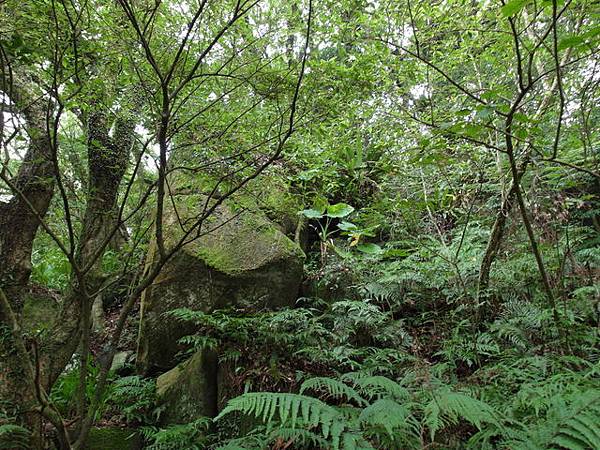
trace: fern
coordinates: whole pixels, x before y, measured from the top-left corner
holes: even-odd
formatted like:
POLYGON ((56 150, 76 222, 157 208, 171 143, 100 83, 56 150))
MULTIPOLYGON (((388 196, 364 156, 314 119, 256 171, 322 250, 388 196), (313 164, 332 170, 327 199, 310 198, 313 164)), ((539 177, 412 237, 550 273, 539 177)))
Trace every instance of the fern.
POLYGON ((308 390, 325 390, 329 393, 331 397, 338 399, 345 397, 349 400, 354 401, 360 406, 364 406, 367 405, 367 401, 363 398, 360 395, 356 390, 340 381, 334 379, 323 377, 316 377, 305 381, 300 388, 300 394, 302 394, 308 390))
POLYGON ((394 303, 399 303, 402 299, 403 290, 401 285, 397 283, 395 279, 392 276, 391 279, 384 279, 367 283, 364 289, 367 296, 381 302, 394 303))
POLYGON ((441 429, 447 426, 457 424, 461 419, 465 420, 476 427, 481 430, 483 424, 490 424, 501 427, 497 414, 491 406, 486 403, 461 392, 453 392, 446 389, 439 389, 434 393, 434 397, 426 406, 424 410, 424 423, 429 429, 431 440, 434 441, 436 433, 441 429))
POLYGON ((178 340, 178 344, 191 348, 190 353, 200 350, 214 350, 218 348, 219 342, 217 339, 209 336, 197 335, 191 335, 182 337, 178 340))
POLYGON ((361 434, 357 433, 349 432, 345 432, 342 438, 342 441, 344 450, 373 450, 375 449, 361 434))
POLYGON ((542 334, 543 330, 544 320, 549 317, 549 312, 540 308, 529 301, 525 301, 515 297, 510 297, 505 303, 499 319, 492 324, 490 330, 496 333, 499 338, 509 342, 512 346, 522 350, 529 349, 534 338, 542 334))
POLYGON ((211 423, 211 419, 206 417, 202 417, 194 421, 186 424, 178 424, 162 429, 151 427, 146 427, 142 428, 142 433, 146 440, 151 443, 145 447, 148 450, 178 450, 183 448, 191 450, 202 450, 206 448, 205 443, 206 438, 205 433, 208 429, 211 423))
POLYGON ((367 429, 375 427, 383 427, 390 437, 394 438, 396 429, 405 429, 410 413, 408 408, 390 399, 381 399, 376 401, 362 411, 358 419, 360 423, 364 425, 367 429))
POLYGON ((339 439, 344 428, 343 424, 339 421, 340 413, 333 407, 317 399, 298 394, 262 392, 260 393, 246 393, 229 401, 227 405, 215 419, 217 421, 226 415, 234 412, 238 412, 252 416, 266 423, 272 422, 277 412, 281 424, 289 424, 293 430, 301 419, 303 425, 309 428, 321 427, 323 439, 331 437, 334 441, 339 439))
POLYGON ((442 356, 450 363, 455 364, 458 362, 463 362, 469 367, 476 365, 480 365, 483 357, 489 357, 497 355, 500 351, 499 347, 491 335, 484 333, 473 334, 470 330, 471 326, 467 320, 462 320, 453 330, 452 337, 444 342, 443 348, 434 355, 438 356, 442 356))
POLYGON ((150 423, 158 419, 162 409, 160 408, 155 408, 156 402, 155 381, 151 379, 146 379, 139 376, 128 376, 116 380, 111 386, 105 403, 114 405, 124 417, 128 421, 136 421, 146 423, 150 423))
POLYGON ((559 396, 555 398, 549 409, 545 420, 531 428, 525 433, 525 437, 521 437, 516 433, 515 437, 506 443, 516 449, 553 448, 557 446, 571 450, 600 449, 600 390, 590 389, 571 396, 559 396))
POLYGON ((278 439, 285 441, 292 441, 296 444, 303 446, 307 446, 310 448, 326 448, 328 444, 328 441, 319 435, 308 430, 296 428, 292 428, 281 427, 269 434, 269 441, 274 441, 278 439))
POLYGON ((382 375, 391 376, 398 376, 405 372, 406 368, 410 367, 416 363, 419 359, 407 352, 394 348, 388 348, 366 347, 364 350, 364 358, 361 365, 365 372, 376 372, 382 375))
POLYGON ((372 441, 392 443, 394 447, 400 442, 419 442, 418 423, 411 413, 408 391, 394 381, 384 377, 358 373, 349 373, 338 380, 324 377, 311 378, 303 383, 299 394, 277 393, 266 392, 245 394, 231 400, 215 421, 219 420, 225 415, 236 412, 253 416, 267 425, 267 430, 274 429, 271 435, 290 440, 297 444, 308 445, 315 447, 350 450, 373 449, 372 441), (339 406, 332 406, 318 399, 305 395, 308 391, 326 391, 328 398, 338 401, 343 400, 350 402, 339 406))
POLYGON ((263 450, 269 447, 269 443, 271 439, 271 436, 267 436, 264 425, 255 428, 250 432, 242 437, 236 438, 231 438, 219 443, 218 446, 213 450, 263 450))
POLYGON ((394 381, 384 376, 371 376, 358 373, 348 373, 343 376, 342 379, 352 382, 353 384, 360 393, 370 399, 378 399, 386 397, 398 400, 404 400, 408 399, 410 395, 406 388, 403 387, 394 381))
POLYGON ((577 259, 583 264, 588 264, 593 267, 597 267, 600 266, 600 247, 590 247, 579 250, 576 254, 577 259))
POLYGON ((13 424, 0 424, 0 449, 28 449, 29 447, 30 431, 27 429, 21 426, 13 424))

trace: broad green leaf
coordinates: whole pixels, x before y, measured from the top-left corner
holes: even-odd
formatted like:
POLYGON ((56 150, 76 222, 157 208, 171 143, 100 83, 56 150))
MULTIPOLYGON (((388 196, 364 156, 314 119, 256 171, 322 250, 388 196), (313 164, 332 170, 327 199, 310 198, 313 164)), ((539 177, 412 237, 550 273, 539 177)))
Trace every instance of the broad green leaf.
POLYGON ((365 244, 361 244, 356 246, 357 249, 365 254, 376 255, 383 253, 383 249, 378 245, 373 243, 369 243, 365 244))
POLYGON ((327 216, 334 218, 342 218, 347 216, 354 211, 353 207, 344 203, 339 203, 332 205, 328 206, 327 211, 327 216))
POLYGON ((315 219, 322 218, 323 216, 322 212, 319 211, 314 209, 306 209, 302 211, 301 210, 300 214, 306 217, 311 219, 315 219))
POLYGON ((477 107, 476 117, 480 119, 485 120, 493 116, 494 112, 494 111, 491 107, 483 106, 478 108, 477 107))
POLYGON ((358 227, 354 224, 350 222, 344 221, 342 221, 337 225, 339 229, 343 230, 344 231, 348 231, 357 230, 358 227))
POLYGON ((409 256, 411 253, 409 250, 405 249, 391 249, 387 251, 386 252, 386 256, 389 257, 401 258, 409 256))
POLYGON ((514 15, 520 11, 525 5, 532 0, 511 0, 502 7, 501 10, 502 15, 506 17, 510 17, 514 15))
POLYGON ((579 35, 571 35, 561 40, 558 45, 558 49, 563 50, 567 48, 577 47, 584 44, 588 43, 593 46, 594 40, 600 33, 600 26, 597 26, 584 33, 579 35))
POLYGON ((585 42, 585 40, 584 36, 571 36, 561 40, 558 45, 558 50, 563 50, 568 48, 575 47, 585 42))

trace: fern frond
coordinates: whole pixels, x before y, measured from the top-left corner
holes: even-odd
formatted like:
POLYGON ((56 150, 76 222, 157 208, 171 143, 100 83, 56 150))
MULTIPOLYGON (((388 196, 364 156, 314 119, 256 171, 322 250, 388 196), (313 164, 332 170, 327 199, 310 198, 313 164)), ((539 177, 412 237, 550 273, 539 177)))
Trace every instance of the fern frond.
POLYGON ((281 427, 271 433, 269 441, 271 441, 277 438, 283 439, 285 441, 291 441, 302 446, 310 446, 310 448, 326 448, 328 445, 328 441, 317 434, 305 429, 281 427))
POLYGON ((152 427, 146 427, 142 430, 142 434, 150 443, 146 448, 149 450, 177 450, 183 448, 191 450, 200 450, 205 448, 205 438, 204 434, 208 429, 212 419, 206 417, 202 417, 192 422, 184 424, 176 424, 163 429, 159 429, 152 427))
POLYGON ((559 397, 550 405, 546 419, 531 430, 529 434, 523 438, 517 436, 514 440, 507 442, 515 448, 522 449, 535 447, 540 448, 552 448, 559 446, 571 450, 583 450, 600 448, 600 390, 592 389, 565 397, 559 397))
POLYGON ((405 406, 401 405, 394 401, 389 399, 380 399, 369 406, 362 411, 359 417, 359 422, 367 427, 380 427, 384 428, 390 437, 394 440, 395 432, 399 429, 405 430, 410 412, 405 406))
POLYGON ((392 398, 398 400, 407 400, 410 396, 408 390, 389 378, 382 376, 365 376, 365 374, 359 373, 348 373, 341 378, 345 381, 350 381, 356 388, 358 392, 370 399, 378 399, 386 397, 392 398))
POLYGON ((176 342, 187 347, 191 347, 196 350, 200 350, 202 349, 209 350, 213 350, 217 348, 219 344, 219 340, 213 337, 201 335, 189 335, 181 338, 176 342))
POLYGON ((342 441, 344 450, 376 450, 361 434, 352 432, 345 432, 342 437, 342 441))
POLYGON ((337 409, 317 399, 303 395, 287 393, 259 392, 261 393, 247 393, 230 400, 224 409, 214 420, 217 421, 226 415, 235 412, 251 415, 267 424, 273 423, 276 413, 278 413, 278 418, 282 425, 290 424, 293 430, 301 419, 302 425, 309 428, 315 428, 320 427, 322 437, 326 439, 330 438, 334 449, 339 448, 339 439, 345 428, 346 423, 337 409))
POLYGON ((222 445, 215 447, 215 450, 262 450, 268 446, 268 440, 263 436, 248 435, 240 438, 231 439, 222 445))
POLYGON ((484 402, 474 398, 464 393, 445 390, 439 390, 424 409, 425 418, 424 423, 428 427, 432 442, 435 438, 435 433, 446 426, 453 424, 457 424, 462 418, 480 430, 482 429, 482 424, 488 423, 501 427, 495 411, 491 406, 484 402))
POLYGON ((361 406, 366 406, 368 403, 356 390, 342 382, 335 379, 324 377, 317 377, 306 380, 301 386, 299 394, 303 394, 308 390, 324 390, 328 392, 330 396, 336 399, 341 399, 345 397, 349 400, 354 401, 361 406))
POLYGON ((0 449, 28 449, 29 445, 30 431, 27 429, 21 426, 13 424, 0 424, 0 449))

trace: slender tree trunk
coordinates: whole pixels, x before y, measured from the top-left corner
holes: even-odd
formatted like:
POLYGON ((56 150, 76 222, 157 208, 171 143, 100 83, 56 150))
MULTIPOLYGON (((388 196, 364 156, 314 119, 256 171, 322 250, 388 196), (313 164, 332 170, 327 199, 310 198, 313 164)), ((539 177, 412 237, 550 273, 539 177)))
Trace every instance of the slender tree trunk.
MULTIPOLYGON (((517 190, 528 165, 529 161, 531 148, 526 151, 522 164, 518 167, 516 175, 502 200, 502 202, 497 214, 480 267, 478 286, 478 302, 480 305, 488 300, 489 279, 491 267, 496 257, 503 239, 507 218, 511 211, 515 200, 517 190)), ((534 116, 534 121, 538 120, 546 111, 553 99, 555 90, 560 86, 556 77, 550 81, 544 81, 545 93, 540 103, 534 116)), ((560 63, 562 65, 569 61, 572 52, 572 48, 568 48, 562 56, 560 63)), ((583 22, 584 16, 582 15, 577 21, 575 25, 575 31, 579 30, 583 22)), ((529 27, 527 32, 535 42, 535 37, 533 33, 533 29, 529 27)), ((543 73, 544 67, 540 65, 538 59, 538 72, 543 73)), ((525 9, 523 13, 527 18, 527 10, 525 9)))
MULTIPOLYGON (((508 190, 503 196, 501 204, 495 219, 480 267, 478 282, 478 301, 480 305, 489 299, 488 290, 491 267, 496 258, 503 240, 507 221, 515 201, 517 186, 513 180, 508 190)), ((517 183, 520 183, 528 165, 526 160, 517 171, 517 183)))

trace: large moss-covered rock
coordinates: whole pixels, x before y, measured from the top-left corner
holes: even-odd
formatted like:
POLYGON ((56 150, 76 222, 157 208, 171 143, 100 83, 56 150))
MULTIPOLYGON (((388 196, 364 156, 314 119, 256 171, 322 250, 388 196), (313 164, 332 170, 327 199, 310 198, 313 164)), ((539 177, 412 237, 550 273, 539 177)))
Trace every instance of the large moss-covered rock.
POLYGON ((239 201, 247 205, 251 208, 253 203, 259 205, 260 208, 273 223, 277 225, 282 232, 293 240, 298 230, 299 223, 303 217, 297 213, 303 209, 303 204, 299 201, 298 197, 291 194, 290 187, 284 179, 285 177, 270 175, 264 175, 252 181, 244 192, 239 201))
POLYGON ((142 449, 142 439, 139 433, 134 430, 129 428, 107 427, 103 428, 91 428, 86 449, 89 450, 137 450, 142 449))
MULTIPOLYGON (((204 224, 199 237, 182 248, 163 269, 155 282, 143 293, 138 348, 138 365, 144 373, 160 372, 171 369, 176 364, 175 355, 182 349, 176 342, 182 337, 194 332, 194 326, 174 320, 166 315, 169 311, 183 307, 206 312, 231 306, 252 311, 293 305, 301 282, 304 254, 298 245, 289 238, 259 209, 238 209, 232 202, 220 206, 204 224)), ((179 223, 187 217, 192 217, 194 211, 201 211, 205 198, 201 196, 187 195, 178 200, 178 214, 167 211, 165 218, 165 235, 169 236, 169 246, 182 234, 179 223)), ((156 247, 151 245, 148 257, 149 265, 156 259, 156 247)))
POLYGON ((160 376, 157 380, 157 394, 159 402, 164 409, 160 418, 162 424, 178 424, 189 423, 203 416, 214 417, 217 411, 217 356, 213 351, 205 350, 200 350, 188 360, 160 376))

